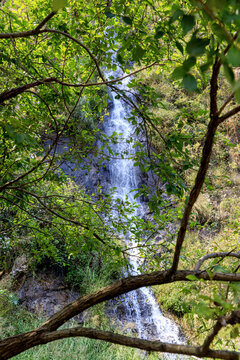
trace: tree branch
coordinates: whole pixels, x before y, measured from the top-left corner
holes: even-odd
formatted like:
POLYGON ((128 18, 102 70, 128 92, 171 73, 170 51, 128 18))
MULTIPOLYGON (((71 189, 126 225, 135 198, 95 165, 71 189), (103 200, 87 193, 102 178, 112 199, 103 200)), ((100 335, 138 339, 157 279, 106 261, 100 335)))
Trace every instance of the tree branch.
POLYGON ((104 82, 106 81, 100 68, 97 60, 88 47, 79 40, 73 37, 69 34, 65 32, 59 30, 51 29, 47 29, 49 28, 41 30, 40 29, 39 33, 52 33, 59 34, 68 38, 82 47, 88 54, 95 64, 96 67, 99 75, 100 77, 103 81, 104 82))
POLYGON ((57 82, 58 80, 54 77, 49 77, 51 78, 47 78, 35 81, 31 83, 20 86, 16 88, 13 88, 4 92, 0 94, 0 104, 7 100, 8 100, 17 96, 29 89, 33 88, 37 86, 53 82, 57 82))
POLYGON ((240 259, 240 251, 236 252, 238 253, 227 252, 223 252, 213 253, 205 255, 201 258, 198 261, 195 267, 195 271, 199 271, 201 266, 205 260, 212 258, 221 257, 235 257, 240 259))
POLYGON ((173 344, 157 341, 151 341, 122 335, 111 332, 89 328, 85 328, 78 326, 78 327, 56 331, 45 331, 40 329, 36 329, 27 333, 14 336, 1 341, 0 344, 0 356, 1 360, 6 360, 20 353, 38 345, 43 344, 62 339, 72 337, 85 337, 93 339, 105 341, 116 344, 136 348, 147 351, 152 351, 156 352, 181 354, 191 356, 196 356, 200 358, 207 357, 230 360, 238 360, 240 352, 221 350, 216 350, 206 349, 202 346, 193 346, 173 344))
MULTIPOLYGON (((53 341, 65 338, 74 337, 78 336, 101 340, 116 344, 122 345, 148 351, 167 353, 183 354, 191 356, 203 357, 202 354, 202 347, 165 343, 158 341, 150 341, 122 335, 113 333, 111 332, 88 328, 79 327, 81 326, 69 329, 65 329, 48 333, 43 333, 41 336, 42 341, 47 342, 53 341)), ((216 357, 220 359, 229 359, 233 360, 238 358, 239 352, 227 351, 208 350, 204 356, 209 357, 216 357)))
POLYGON ((154 66, 157 62, 154 62, 149 65, 135 71, 119 78, 107 81, 92 83, 87 83, 77 84, 67 83, 58 79, 55 77, 47 78, 39 80, 37 80, 34 82, 27 84, 23 85, 19 87, 8 90, 0 94, 0 104, 6 101, 19 95, 27 90, 43 84, 50 83, 54 82, 64 86, 79 88, 79 87, 83 88, 93 86, 98 86, 112 84, 116 83, 125 79, 126 78, 130 77, 137 73, 154 66))
POLYGON ((240 274, 238 273, 229 274, 221 273, 215 273, 211 276, 205 271, 178 270, 171 276, 168 269, 164 271, 157 271, 149 274, 145 274, 124 278, 91 294, 85 296, 76 300, 73 303, 69 304, 46 321, 40 328, 51 330, 55 330, 67 321, 81 312, 95 305, 118 296, 139 288, 147 286, 166 284, 178 281, 189 281, 188 276, 193 275, 199 279, 217 281, 240 281, 240 274))
POLYGON ((232 116, 238 113, 239 111, 240 113, 240 105, 236 107, 231 110, 224 115, 220 117, 219 116, 218 123, 219 124, 220 124, 227 119, 232 116))
POLYGON ((201 351, 203 355, 208 353, 209 349, 210 346, 214 339, 221 329, 223 327, 229 324, 233 325, 234 324, 240 323, 240 311, 233 311, 229 316, 225 317, 219 317, 212 329, 204 341, 203 345, 201 347, 201 351))
POLYGON ((224 109, 228 104, 234 97, 234 94, 231 94, 225 102, 221 107, 218 112, 218 116, 221 114, 224 109))
POLYGON ((53 11, 43 19, 40 23, 35 29, 26 31, 10 33, 0 33, 0 39, 12 39, 17 38, 28 37, 33 35, 37 35, 42 28, 42 27, 57 13, 53 11))
POLYGON ((52 12, 44 18, 34 30, 37 32, 41 29, 42 29, 43 26, 58 12, 52 11, 54 12, 52 12))
POLYGON ((201 160, 193 188, 192 189, 182 217, 180 227, 178 232, 172 266, 169 273, 174 273, 177 269, 179 261, 180 254, 182 246, 185 236, 192 208, 198 197, 204 182, 208 168, 214 142, 214 139, 218 124, 217 107, 217 92, 218 88, 217 81, 220 68, 221 64, 218 60, 218 58, 216 58, 213 68, 211 80, 210 99, 210 120, 202 152, 201 160))

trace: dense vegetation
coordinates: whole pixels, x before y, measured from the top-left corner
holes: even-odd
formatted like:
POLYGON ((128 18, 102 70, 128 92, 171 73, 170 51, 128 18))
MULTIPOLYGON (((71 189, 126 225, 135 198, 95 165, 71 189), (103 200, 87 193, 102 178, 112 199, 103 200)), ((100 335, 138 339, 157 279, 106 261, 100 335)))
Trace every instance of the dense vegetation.
MULTIPOLYGON (((64 267, 67 281, 85 295, 44 322, 24 313, 15 306, 17 301, 3 277, 0 294, 3 305, 0 309, 5 339, 0 342, 0 358, 7 359, 18 354, 19 358, 36 358, 35 346, 69 337, 86 337, 150 351, 166 352, 225 359, 238 359, 240 314, 239 307, 239 254, 238 157, 240 82, 236 75, 236 68, 240 66, 240 47, 238 30, 240 22, 239 0, 222 1, 110 1, 31 1, 1 0, 0 49, 0 70, 1 82, 0 105, 0 153, 1 159, 0 200, 1 275, 10 272, 16 258, 24 253, 27 257, 29 270, 36 271, 39 265, 64 267), (100 188, 90 194, 61 171, 62 162, 72 160, 75 167, 84 166, 86 172, 90 172, 93 160, 99 159, 99 167, 116 154, 112 153, 111 142, 122 141, 118 133, 109 138, 101 131, 103 118, 108 115, 108 87, 133 108, 129 119, 135 127, 135 134, 145 133, 147 139, 146 147, 139 141, 136 145, 135 164, 144 172, 153 174, 155 190, 144 186, 138 189, 138 195, 147 198, 151 216, 147 220, 127 216, 133 212, 134 204, 123 203, 109 194, 104 194, 100 188), (160 303, 180 318, 188 334, 191 345, 164 344, 158 341, 145 341, 126 335, 118 335, 104 316, 104 301, 146 285, 157 285, 156 294, 160 303), (120 280, 122 266, 128 267, 127 249, 120 238, 130 231, 130 235, 138 241, 141 253, 146 258, 141 275, 120 280), (118 88, 122 79, 105 79, 103 69, 116 69, 119 65, 127 76, 132 73, 128 91, 124 92, 118 88), (90 318, 83 328, 75 324, 59 331, 59 327, 86 309, 90 309, 90 318), (161 229, 167 229, 169 224, 175 224, 176 231, 171 233, 162 244, 154 241, 161 229), (24 320, 18 328, 11 315, 24 320), (67 144, 67 151, 59 151, 60 143, 67 144), (198 339, 194 339, 193 330, 200 333, 198 339)), ((119 353, 114 345, 94 345, 91 340, 71 340, 62 347, 55 349, 54 357, 67 346, 73 347, 72 358, 77 357, 79 346, 90 357, 95 346, 101 357, 123 359, 138 357, 138 352, 119 353)), ((44 350, 49 354, 55 343, 44 350)))

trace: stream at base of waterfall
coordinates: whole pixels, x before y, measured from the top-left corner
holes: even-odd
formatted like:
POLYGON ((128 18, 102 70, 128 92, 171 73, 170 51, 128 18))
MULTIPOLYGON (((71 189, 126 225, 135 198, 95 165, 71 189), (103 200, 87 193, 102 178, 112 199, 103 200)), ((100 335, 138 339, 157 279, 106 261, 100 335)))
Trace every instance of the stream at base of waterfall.
MULTIPOLYGON (((115 317, 117 322, 121 322, 124 328, 128 327, 135 330, 140 338, 152 340, 158 340, 169 343, 184 344, 185 340, 178 326, 171 320, 163 315, 150 288, 142 288, 129 293, 112 302, 115 306, 115 315, 112 310, 111 313, 115 317)), ((129 111, 128 107, 121 98, 117 97, 115 92, 111 92, 112 104, 110 114, 105 120, 104 125, 104 131, 107 136, 111 136, 114 133, 121 134, 117 143, 111 146, 113 153, 124 154, 134 154, 134 142, 129 142, 130 137, 134 137, 134 130, 133 126, 128 120, 129 111)), ((136 214, 140 216, 144 212, 143 205, 139 199, 135 199, 133 190, 138 187, 136 168, 132 159, 127 158, 114 158, 109 161, 109 182, 111 188, 116 188, 115 197, 124 202, 127 198, 129 203, 137 203, 136 214)), ((140 274, 139 267, 138 252, 137 248, 131 251, 131 255, 129 260, 131 267, 130 273, 124 275, 135 275, 140 274)), ((123 75, 120 69, 116 71, 106 73, 108 79, 113 77, 115 78, 123 75)), ((179 355, 167 354, 163 358, 173 360, 187 358, 179 355)), ((122 90, 126 89, 130 78, 125 78, 119 88, 122 90)), ((135 244, 131 241, 128 245, 134 247, 135 244)), ((128 243, 128 239, 123 240, 128 243)))

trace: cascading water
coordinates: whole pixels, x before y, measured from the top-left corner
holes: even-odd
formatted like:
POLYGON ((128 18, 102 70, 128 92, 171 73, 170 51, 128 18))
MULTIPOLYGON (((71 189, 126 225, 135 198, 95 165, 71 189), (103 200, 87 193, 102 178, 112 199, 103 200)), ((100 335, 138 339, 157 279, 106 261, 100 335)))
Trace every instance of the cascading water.
MULTIPOLYGON (((180 344, 184 343, 184 337, 180 334, 180 330, 175 323, 163 315, 150 288, 143 288, 130 292, 120 299, 124 302, 125 312, 125 320, 130 323, 134 323, 140 338, 161 340, 160 341, 180 344)), ((112 144, 112 149, 114 153, 125 154, 133 154, 134 150, 133 143, 128 141, 133 135, 134 130, 132 125, 127 119, 129 110, 122 100, 116 97, 116 93, 112 91, 111 95, 113 104, 109 117, 105 119, 104 130, 107 136, 111 136, 113 133, 122 134, 117 144, 112 144)), ((110 186, 116 188, 115 197, 124 202, 127 198, 130 203, 136 203, 133 190, 137 188, 138 182, 133 160, 128 158, 113 159, 109 160, 110 186)), ((139 255, 137 247, 131 251, 130 261, 131 267, 131 275, 135 275, 140 273, 139 268, 139 255)), ((119 76, 122 76, 122 72, 119 68, 117 71, 107 73, 107 78, 119 76)), ((136 210, 139 216, 143 211, 143 207, 140 200, 137 201, 138 209, 136 210)), ((130 79, 125 78, 122 82, 120 89, 125 90, 130 79)), ((181 357, 170 354, 164 357, 168 359, 178 359, 181 357)), ((131 241, 130 246, 134 247, 135 244, 131 241)), ((128 242, 130 241, 124 238, 124 241, 128 242)))

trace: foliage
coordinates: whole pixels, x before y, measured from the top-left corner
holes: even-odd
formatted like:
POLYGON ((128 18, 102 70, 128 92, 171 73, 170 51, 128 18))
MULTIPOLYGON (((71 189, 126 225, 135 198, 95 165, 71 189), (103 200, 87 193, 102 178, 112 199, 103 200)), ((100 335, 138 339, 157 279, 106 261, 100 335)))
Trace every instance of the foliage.
MULTIPOLYGON (((59 312, 37 331, 31 333, 31 345, 24 334, 16 338, 12 349, 11 338, 2 343, 5 359, 26 350, 25 346, 32 346, 52 340, 57 336, 72 335, 71 329, 63 334, 57 329, 77 312, 95 305, 101 306, 103 301, 146 284, 165 284, 178 281, 191 282, 183 289, 197 299, 182 309, 178 302, 169 305, 180 313, 190 309, 201 318, 203 328, 208 320, 215 324, 201 347, 192 347, 191 355, 216 357, 220 354, 209 348, 224 324, 237 325, 240 321, 237 292, 239 288, 238 254, 231 258, 235 250, 239 224, 235 212, 231 217, 231 221, 224 226, 231 248, 223 249, 228 254, 218 255, 222 243, 208 249, 214 252, 209 264, 203 263, 201 271, 192 268, 207 249, 187 249, 186 233, 188 224, 193 228, 216 223, 215 216, 209 221, 212 197, 210 193, 200 195, 201 189, 211 192, 217 182, 217 191, 221 191, 222 184, 216 181, 219 177, 217 163, 220 158, 223 164, 228 154, 227 148, 234 145, 226 135, 225 121, 239 114, 240 83, 233 70, 239 66, 239 1, 149 1, 98 1, 80 2, 76 0, 45 2, 41 0, 30 1, 6 0, 1 3, 0 48, 0 72, 2 88, 0 95, 0 167, 1 229, 3 266, 6 270, 12 264, 11 251, 27 252, 33 264, 42 263, 47 259, 67 268, 69 280, 92 278, 93 283, 100 271, 97 265, 83 275, 82 267, 91 268, 87 257, 102 261, 100 269, 113 275, 105 278, 109 281, 121 266, 129 266, 127 246, 123 245, 120 237, 128 235, 137 241, 141 257, 146 256, 146 263, 141 268, 142 272, 150 270, 150 274, 121 280, 95 292, 89 289, 91 293, 59 312), (136 152, 133 160, 142 172, 151 173, 158 185, 155 192, 144 186, 137 190, 136 196, 148 196, 151 217, 143 219, 133 215, 137 205, 114 198, 114 189, 106 196, 100 191, 90 195, 78 187, 59 170, 61 162, 76 158, 90 172, 89 161, 100 155, 100 165, 113 156, 123 157, 127 154, 113 154, 110 142, 122 141, 120 133, 108 137, 99 131, 97 123, 108 114, 106 85, 133 109, 128 119, 135 127, 135 134, 147 134, 147 148, 139 141, 135 144, 136 152), (123 80, 115 75, 106 80, 102 69, 114 71, 119 67, 127 73, 156 68, 157 75, 171 74, 174 98, 167 105, 163 95, 141 79, 132 79, 126 92, 117 87, 123 80), (168 228, 168 238, 159 244, 152 242, 163 228, 168 228), (210 289, 209 293, 196 294, 195 283, 199 280, 210 289), (210 287, 208 281, 228 280, 227 291, 221 291, 226 285, 210 287), (66 152, 59 151, 60 139, 71 137, 66 152), (229 84, 224 83, 222 93, 217 90, 224 76, 229 84), (218 156, 210 158, 215 141, 218 156), (173 223, 180 224, 177 232, 168 227, 173 223), (73 265, 76 260, 80 265, 74 272, 73 265), (169 106, 171 111, 170 116, 164 112, 169 106), (133 62, 138 66, 137 70, 131 69, 133 62), (210 176, 205 177, 210 164, 210 176), (197 175, 193 182, 193 170, 197 175), (181 86, 185 92, 178 92, 181 86), (162 247, 167 248, 163 255, 162 247)), ((155 351, 159 344, 114 336, 108 333, 106 340, 155 351)), ((240 353, 227 351, 220 357, 236 359, 240 353)), ((105 337, 106 333, 93 331, 91 336, 97 338, 105 337)), ((166 345, 161 351, 177 350, 175 345, 166 345)), ((182 345, 176 352, 189 353, 190 349, 182 345)), ((221 208, 223 212, 227 204, 223 202, 221 208)), ((237 332, 232 328, 233 339, 237 332)), ((77 333, 88 329, 78 328, 77 333)))

